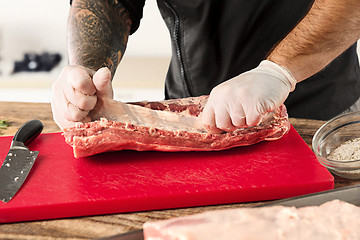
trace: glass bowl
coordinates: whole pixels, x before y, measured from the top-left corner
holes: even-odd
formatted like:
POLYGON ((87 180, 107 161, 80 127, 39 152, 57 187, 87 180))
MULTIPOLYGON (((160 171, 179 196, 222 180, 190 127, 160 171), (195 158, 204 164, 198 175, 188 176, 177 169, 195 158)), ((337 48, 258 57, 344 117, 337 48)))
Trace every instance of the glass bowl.
POLYGON ((360 179, 360 112, 354 112, 341 115, 333 118, 320 127, 314 135, 312 141, 312 147, 318 161, 328 169, 332 173, 344 178, 351 179, 360 179))

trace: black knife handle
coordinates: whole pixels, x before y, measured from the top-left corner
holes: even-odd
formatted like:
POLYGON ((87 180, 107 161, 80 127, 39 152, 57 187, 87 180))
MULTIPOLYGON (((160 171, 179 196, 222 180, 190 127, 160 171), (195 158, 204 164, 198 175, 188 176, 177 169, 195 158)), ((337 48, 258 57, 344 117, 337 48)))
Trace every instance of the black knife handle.
POLYGON ((35 139, 41 133, 43 129, 43 125, 41 121, 35 119, 33 120, 28 121, 21 126, 16 133, 13 138, 13 142, 19 142, 25 144, 23 145, 27 145, 35 139))

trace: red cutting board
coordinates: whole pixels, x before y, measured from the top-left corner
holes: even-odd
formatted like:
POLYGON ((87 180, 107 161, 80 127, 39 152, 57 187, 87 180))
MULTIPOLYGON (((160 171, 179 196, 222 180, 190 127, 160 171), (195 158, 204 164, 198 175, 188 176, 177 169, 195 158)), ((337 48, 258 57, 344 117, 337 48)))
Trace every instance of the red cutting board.
MULTIPOLYGON (((61 133, 42 134, 30 145, 30 149, 41 151, 26 181, 15 197, 8 203, 0 202, 0 223, 116 213, 230 203, 278 199, 332 189, 334 185, 333 176, 322 166, 317 161, 312 151, 292 127, 289 133, 279 140, 270 142, 262 142, 254 145, 216 152, 148 152, 122 151, 100 154, 95 156, 79 159, 73 157, 72 148, 65 143, 61 133)), ((0 159, 5 159, 12 137, 0 137, 0 159)))

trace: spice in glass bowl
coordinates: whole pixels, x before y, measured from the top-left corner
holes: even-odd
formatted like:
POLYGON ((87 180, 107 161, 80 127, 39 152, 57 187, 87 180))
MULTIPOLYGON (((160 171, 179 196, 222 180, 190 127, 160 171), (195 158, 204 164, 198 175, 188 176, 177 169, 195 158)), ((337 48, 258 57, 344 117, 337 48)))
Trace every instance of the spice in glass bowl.
POLYGON ((318 161, 323 165, 331 172, 341 177, 349 179, 360 179, 360 111, 340 115, 328 121, 319 128, 314 135, 312 142, 312 147, 318 161))
POLYGON ((328 157, 329 159, 337 161, 344 161, 359 160, 360 158, 360 138, 355 138, 345 142, 332 151, 328 157))

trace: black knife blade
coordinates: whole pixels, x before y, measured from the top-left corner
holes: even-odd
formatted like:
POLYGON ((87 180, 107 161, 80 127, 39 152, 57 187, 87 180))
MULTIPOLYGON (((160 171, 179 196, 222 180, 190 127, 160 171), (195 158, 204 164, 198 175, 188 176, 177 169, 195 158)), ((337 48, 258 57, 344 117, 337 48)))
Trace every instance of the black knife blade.
MULTIPOLYGON (((359 206, 360 206, 360 185, 355 185, 321 192, 299 196, 291 198, 280 200, 272 201, 259 206, 257 207, 262 207, 279 205, 286 206, 302 207, 309 206, 317 206, 329 201, 337 199, 359 206)), ((105 238, 97 239, 100 240, 144 240, 143 232, 142 228, 138 230, 132 231, 127 233, 116 235, 105 238)))
POLYGON ((38 155, 39 151, 30 151, 26 145, 27 145, 37 137, 41 133, 43 128, 43 124, 38 120, 30 120, 23 124, 18 130, 14 136, 11 143, 10 149, 0 169, 0 200, 4 202, 9 202, 13 198, 20 188, 24 182, 28 175, 38 155))

